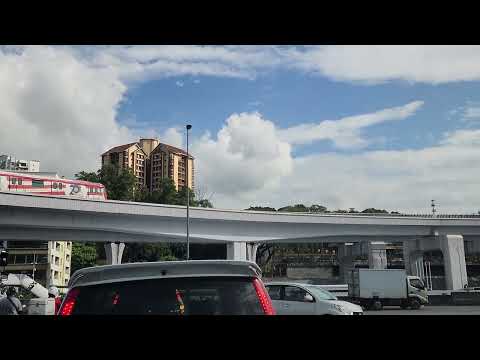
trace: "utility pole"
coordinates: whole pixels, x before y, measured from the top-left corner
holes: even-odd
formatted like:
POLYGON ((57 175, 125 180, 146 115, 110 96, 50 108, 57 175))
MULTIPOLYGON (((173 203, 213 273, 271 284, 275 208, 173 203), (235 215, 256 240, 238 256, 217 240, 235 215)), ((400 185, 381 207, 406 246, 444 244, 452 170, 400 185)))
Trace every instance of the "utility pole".
POLYGON ((193 126, 189 124, 187 125, 186 126, 186 139, 187 137, 186 146, 187 150, 186 165, 186 174, 185 179, 187 195, 187 225, 186 229, 187 233, 186 232, 187 238, 187 254, 186 259, 188 262, 189 258, 189 247, 190 243, 189 234, 189 200, 190 196, 189 195, 190 191, 189 184, 189 165, 188 167, 189 161, 189 131, 192 127, 193 126))

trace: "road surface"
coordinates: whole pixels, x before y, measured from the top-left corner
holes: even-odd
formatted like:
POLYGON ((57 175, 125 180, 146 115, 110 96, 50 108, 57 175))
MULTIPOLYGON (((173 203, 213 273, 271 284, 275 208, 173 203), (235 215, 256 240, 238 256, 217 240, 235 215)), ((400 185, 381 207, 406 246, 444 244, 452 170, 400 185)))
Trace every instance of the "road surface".
POLYGON ((365 311, 363 315, 480 315, 480 306, 425 306, 418 310, 403 310, 398 307, 384 307, 384 309, 380 311, 365 311))

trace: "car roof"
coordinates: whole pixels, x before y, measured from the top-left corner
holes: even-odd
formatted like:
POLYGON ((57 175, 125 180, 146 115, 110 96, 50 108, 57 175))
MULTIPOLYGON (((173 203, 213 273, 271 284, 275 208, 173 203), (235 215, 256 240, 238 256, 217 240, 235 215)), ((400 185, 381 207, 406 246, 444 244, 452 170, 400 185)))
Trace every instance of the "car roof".
POLYGON ((72 277, 69 283, 69 287, 90 285, 102 283, 162 278, 185 277, 220 276, 251 277, 261 277, 261 270, 256 263, 245 261, 217 260, 192 260, 188 261, 175 261, 153 262, 131 263, 91 267, 78 270, 72 277))
POLYGON ((292 286, 307 287, 314 286, 308 283, 304 283, 288 282, 267 282, 266 281, 265 286, 269 285, 286 286, 292 286))

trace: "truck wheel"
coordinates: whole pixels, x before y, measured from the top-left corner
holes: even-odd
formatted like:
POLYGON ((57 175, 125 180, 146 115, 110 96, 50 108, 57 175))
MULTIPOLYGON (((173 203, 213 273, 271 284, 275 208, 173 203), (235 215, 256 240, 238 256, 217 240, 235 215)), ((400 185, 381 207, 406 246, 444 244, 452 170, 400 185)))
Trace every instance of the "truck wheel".
POLYGON ((413 299, 410 301, 410 305, 413 310, 417 310, 420 309, 421 305, 419 301, 417 299, 413 299))
POLYGON ((383 306, 381 302, 382 301, 377 300, 373 302, 372 306, 373 310, 379 311, 382 310, 383 306))

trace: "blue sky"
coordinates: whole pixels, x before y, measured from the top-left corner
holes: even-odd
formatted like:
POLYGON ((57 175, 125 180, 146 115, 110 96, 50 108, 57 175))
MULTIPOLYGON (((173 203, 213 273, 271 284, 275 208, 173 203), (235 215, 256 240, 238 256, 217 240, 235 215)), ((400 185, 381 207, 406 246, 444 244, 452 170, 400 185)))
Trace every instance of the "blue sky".
MULTIPOLYGON (((378 139, 365 149, 373 150, 386 149, 390 150, 417 149, 436 144, 440 140, 443 133, 465 127, 460 113, 451 116, 450 111, 465 106, 467 101, 475 101, 475 94, 480 94, 480 82, 473 82, 436 85, 428 84, 413 84, 401 81, 372 85, 353 83, 343 83, 319 76, 314 76, 287 70, 279 70, 253 79, 215 78, 200 76, 181 76, 151 81, 131 88, 126 95, 126 100, 119 108, 119 122, 129 124, 132 118, 144 123, 139 128, 155 128, 160 132, 174 126, 178 126, 184 122, 190 122, 193 126, 193 134, 199 135, 208 130, 212 133, 216 133, 230 114, 256 111, 260 112, 264 118, 272 120, 279 128, 286 128, 300 124, 339 119, 344 117, 375 112, 379 110, 403 105, 416 100, 424 101, 424 107, 404 121, 377 124, 363 130, 363 134, 370 138, 378 139)), ((334 148, 329 140, 306 144, 293 150, 296 155, 304 155, 314 152, 339 150, 334 148)))
POLYGON ((240 209, 253 205, 280 207, 291 203, 320 204, 332 209, 373 207, 408 212, 428 212, 431 198, 436 200, 440 212, 468 213, 480 211, 480 194, 477 183, 480 173, 476 166, 480 153, 480 61, 480 46, 152 46, 0 46, 0 135, 1 153, 11 153, 20 158, 40 159, 42 168, 71 177, 79 170, 98 170, 100 154, 110 147, 135 140, 142 136, 155 136, 171 145, 184 146, 184 124, 193 124, 191 147, 195 159, 196 187, 209 194, 216 207, 240 209))

